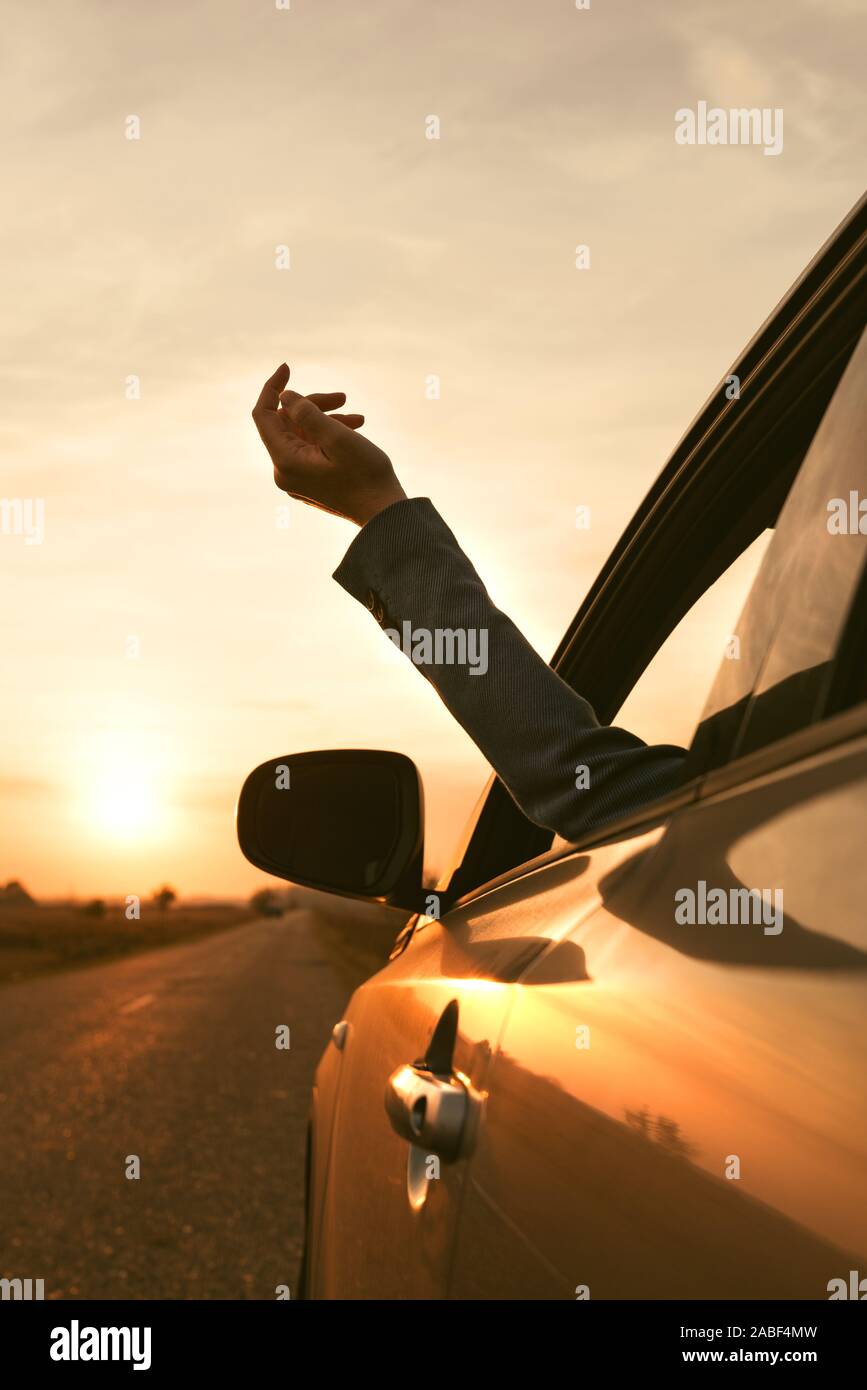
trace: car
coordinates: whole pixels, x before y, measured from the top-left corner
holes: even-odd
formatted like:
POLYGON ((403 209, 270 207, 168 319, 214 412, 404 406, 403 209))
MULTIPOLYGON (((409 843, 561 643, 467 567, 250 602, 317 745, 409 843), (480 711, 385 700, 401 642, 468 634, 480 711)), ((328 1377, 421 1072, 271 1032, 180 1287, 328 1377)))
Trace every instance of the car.
POLYGON ((683 717, 684 701, 671 701, 672 680, 702 694, 689 723, 684 778, 679 788, 570 844, 527 820, 494 776, 436 889, 423 888, 423 788, 413 761, 397 752, 343 749, 272 757, 248 776, 238 804, 238 840, 247 859, 273 875, 402 914, 390 961, 357 989, 318 1066, 311 1105, 303 1297, 314 1299, 805 1299, 867 1295, 867 549, 867 201, 861 200, 817 255, 696 416, 582 603, 551 664, 610 723, 683 717), (736 627, 707 656, 705 603, 735 576, 748 595, 736 627))

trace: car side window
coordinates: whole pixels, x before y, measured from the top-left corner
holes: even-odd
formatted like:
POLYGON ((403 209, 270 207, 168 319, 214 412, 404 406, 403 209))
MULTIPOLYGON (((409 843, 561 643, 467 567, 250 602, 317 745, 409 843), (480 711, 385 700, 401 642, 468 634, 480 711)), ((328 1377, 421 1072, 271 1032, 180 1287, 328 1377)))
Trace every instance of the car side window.
POLYGON ((668 743, 688 747, 704 710, 718 662, 733 647, 736 624, 774 533, 766 527, 692 606, 650 661, 613 721, 650 744, 668 743))
POLYGON ((704 747, 704 766, 713 766, 714 727, 736 718, 740 727, 728 751, 726 760, 748 753, 813 722, 821 713, 831 677, 833 659, 867 556, 867 453, 863 447, 867 426, 867 332, 851 357, 779 517, 776 530, 736 631, 737 647, 728 660, 723 660, 689 758, 696 765, 704 747), (748 700, 743 698, 743 684, 733 666, 744 659, 755 674, 748 700))

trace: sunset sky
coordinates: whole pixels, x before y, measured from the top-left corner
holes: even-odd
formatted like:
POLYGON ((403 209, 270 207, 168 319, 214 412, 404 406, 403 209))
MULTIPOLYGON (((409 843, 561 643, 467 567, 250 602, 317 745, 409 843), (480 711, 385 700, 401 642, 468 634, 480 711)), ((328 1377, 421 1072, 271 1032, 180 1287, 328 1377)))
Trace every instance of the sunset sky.
MULTIPOLYGON (((60 3, 6 7, 0 60, 3 166, 2 497, 45 499, 44 543, 0 533, 2 675, 0 679, 0 879, 19 878, 37 895, 147 893, 166 878, 184 894, 245 893, 263 880, 236 849, 232 805, 247 770, 270 756, 331 745, 399 748, 420 763, 428 797, 432 865, 439 866, 486 779, 487 766, 414 668, 382 660, 383 634, 331 578, 355 528, 293 502, 288 530, 279 529, 271 467, 249 415, 262 382, 285 358, 296 390, 345 390, 411 495, 430 495, 469 552, 494 596, 547 658, 616 539, 685 428, 754 331, 863 190, 863 6, 856 0, 777 4, 602 0, 579 12, 571 1, 339 0, 169 0, 60 3), (699 103, 784 109, 784 151, 774 158, 755 147, 681 146, 674 141, 675 111, 699 103), (590 269, 575 269, 575 245, 590 246, 590 269), (590 507, 590 529, 575 528, 576 506, 590 507), (125 138, 130 115, 140 118, 141 139, 125 138), (430 375, 441 378, 440 400, 425 396, 430 375), (291 269, 276 268, 279 245, 289 246, 291 269), (440 139, 425 138, 429 115, 440 119, 440 139), (140 399, 126 399, 131 376, 141 378, 140 399)), ((725 593, 688 654, 704 692, 740 599, 725 593)))

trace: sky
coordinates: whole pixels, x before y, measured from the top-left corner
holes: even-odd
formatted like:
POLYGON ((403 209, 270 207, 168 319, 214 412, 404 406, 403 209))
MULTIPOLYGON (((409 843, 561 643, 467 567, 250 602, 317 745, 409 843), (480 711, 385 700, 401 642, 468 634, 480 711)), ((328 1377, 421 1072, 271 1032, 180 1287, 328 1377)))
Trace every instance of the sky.
MULTIPOLYGON (((1 535, 0 880, 20 878, 37 896, 146 893, 167 878, 185 895, 245 894, 263 881, 236 849, 232 807, 246 772, 269 757, 320 747, 389 747, 416 758, 426 784, 430 866, 440 869, 490 770, 416 670, 382 659, 383 634, 330 577, 355 532, 350 524, 290 503, 288 526, 250 412, 262 382, 285 359, 298 391, 345 390, 411 496, 431 496, 496 598, 546 659, 674 445, 753 333, 862 192, 865 113, 861 60, 867 23, 861 2, 712 3, 543 0, 365 0, 222 0, 78 1, 6 8, 0 63, 3 186, 0 498, 43 500, 45 538, 31 546, 9 526, 1 535), (698 104, 783 110, 783 150, 677 143, 675 112, 698 104), (576 246, 589 247, 589 267, 576 268, 576 246)), ((742 594, 732 586, 689 647, 696 683, 707 690, 742 594)), ((678 704, 658 681, 653 696, 661 719, 678 704)))

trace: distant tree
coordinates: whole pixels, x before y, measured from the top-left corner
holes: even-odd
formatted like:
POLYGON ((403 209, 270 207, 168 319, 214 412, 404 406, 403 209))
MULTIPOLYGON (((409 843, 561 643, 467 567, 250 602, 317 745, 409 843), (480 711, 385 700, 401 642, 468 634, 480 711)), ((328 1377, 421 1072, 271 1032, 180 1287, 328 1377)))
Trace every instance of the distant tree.
POLYGON ((10 880, 4 887, 0 887, 0 905, 6 905, 19 907, 35 905, 35 900, 18 880, 10 880))
POLYGON ((270 888, 262 888, 254 893, 250 899, 250 905, 259 915, 268 916, 282 916, 283 908, 275 891, 270 888))
POLYGON ((94 898, 83 905, 81 909, 82 913, 87 916, 96 918, 100 918, 105 915, 106 905, 104 900, 100 898, 94 898))
POLYGON ((177 893, 170 885, 164 885, 154 893, 153 898, 155 904, 160 912, 166 911, 177 899, 177 893))

